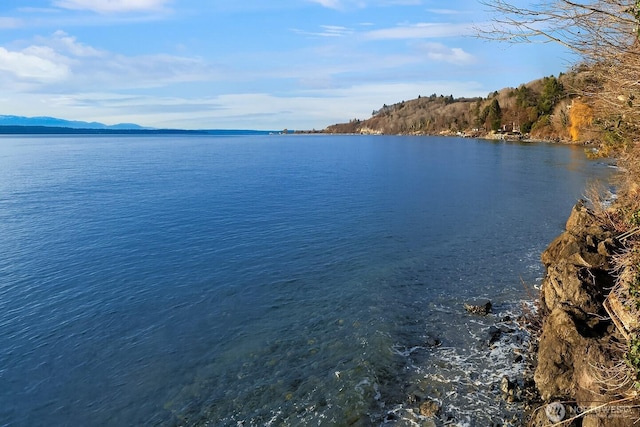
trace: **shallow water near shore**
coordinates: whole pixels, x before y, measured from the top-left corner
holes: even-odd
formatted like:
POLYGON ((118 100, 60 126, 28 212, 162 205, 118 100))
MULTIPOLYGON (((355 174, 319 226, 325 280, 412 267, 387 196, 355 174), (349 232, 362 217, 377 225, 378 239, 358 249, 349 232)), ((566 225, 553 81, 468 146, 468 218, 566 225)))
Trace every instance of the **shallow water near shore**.
POLYGON ((520 407, 503 402, 498 388, 502 376, 518 377, 523 367, 514 361, 514 349, 527 338, 513 331, 491 346, 485 341, 492 324, 512 329, 522 300, 529 298, 522 282, 534 285, 543 275, 539 254, 561 230, 572 206, 582 195, 588 179, 606 180, 611 171, 605 164, 586 160, 581 148, 433 137, 276 135, 220 137, 52 137, 0 138, 0 384, 0 426, 143 425, 279 426, 288 425, 485 425, 517 416, 520 407), (491 298, 495 312, 487 317, 470 316, 463 309, 464 301, 491 298), (419 417, 417 407, 427 398, 442 407, 435 418, 419 417))

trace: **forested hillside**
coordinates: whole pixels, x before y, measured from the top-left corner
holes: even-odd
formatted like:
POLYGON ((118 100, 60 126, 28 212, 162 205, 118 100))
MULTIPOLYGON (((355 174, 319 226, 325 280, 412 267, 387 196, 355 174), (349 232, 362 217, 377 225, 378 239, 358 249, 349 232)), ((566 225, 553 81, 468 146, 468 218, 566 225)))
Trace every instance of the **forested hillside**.
POLYGON ((584 70, 546 77, 524 84, 516 88, 506 88, 490 93, 486 98, 458 98, 442 95, 419 96, 414 99, 390 105, 384 105, 378 110, 374 110, 371 118, 364 120, 354 119, 347 123, 331 125, 323 131, 329 133, 405 134, 428 135, 445 134, 453 135, 460 134, 468 136, 486 136, 490 135, 571 141, 586 140, 589 135, 581 130, 591 122, 591 113, 589 107, 581 103, 577 94, 585 84, 588 73, 584 70))

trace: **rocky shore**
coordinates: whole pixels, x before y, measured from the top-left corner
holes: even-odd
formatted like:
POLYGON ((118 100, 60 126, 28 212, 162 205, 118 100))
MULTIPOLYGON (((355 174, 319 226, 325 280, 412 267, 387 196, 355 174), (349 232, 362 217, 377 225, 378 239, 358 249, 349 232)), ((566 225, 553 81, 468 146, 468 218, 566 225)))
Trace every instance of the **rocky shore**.
POLYGON ((582 202, 573 208, 566 224, 566 230, 555 239, 543 253, 541 258, 547 270, 541 288, 539 303, 540 329, 534 332, 538 339, 532 339, 533 377, 539 398, 530 402, 531 410, 529 426, 570 425, 589 427, 610 427, 639 425, 640 409, 634 406, 633 393, 624 382, 624 356, 627 346, 625 338, 612 322, 603 304, 615 283, 615 277, 612 271, 612 258, 621 244, 615 236, 600 224, 597 217, 582 202))

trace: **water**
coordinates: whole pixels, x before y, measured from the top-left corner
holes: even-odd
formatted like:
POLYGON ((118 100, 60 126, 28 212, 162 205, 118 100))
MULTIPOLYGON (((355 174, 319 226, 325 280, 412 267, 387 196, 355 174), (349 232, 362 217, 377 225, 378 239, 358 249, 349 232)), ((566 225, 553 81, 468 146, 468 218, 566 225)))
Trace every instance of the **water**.
POLYGON ((482 425, 517 414, 519 406, 503 403, 496 388, 503 374, 517 376, 522 367, 513 362, 513 349, 524 339, 515 333, 486 346, 486 330, 517 309, 527 294, 522 282, 534 284, 543 274, 538 255, 561 229, 573 203, 582 196, 587 180, 608 175, 607 165, 586 161, 580 148, 429 137, 289 136, 53 137, 0 138, 0 426, 242 425, 337 425, 424 424, 482 425), (493 300, 495 314, 484 319, 466 314, 461 304, 477 297, 493 300), (416 414, 421 399, 435 399, 442 407, 434 420, 416 414))

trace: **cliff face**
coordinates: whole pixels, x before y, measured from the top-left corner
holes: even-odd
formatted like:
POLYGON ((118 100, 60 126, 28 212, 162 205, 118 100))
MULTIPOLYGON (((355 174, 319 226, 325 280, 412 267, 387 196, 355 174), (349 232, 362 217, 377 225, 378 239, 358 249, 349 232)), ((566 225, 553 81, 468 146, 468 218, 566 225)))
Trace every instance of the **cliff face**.
MULTIPOLYGON (((626 390, 616 389, 620 372, 616 371, 616 365, 623 359, 624 341, 610 320, 602 304, 615 282, 611 270, 611 258, 617 249, 617 243, 612 233, 600 226, 595 216, 580 203, 574 207, 567 222, 565 231, 552 242, 541 256, 547 271, 541 290, 541 303, 544 319, 537 352, 537 365, 534 376, 535 383, 542 399, 547 403, 555 401, 572 402, 566 405, 566 418, 597 407, 603 403, 619 400, 626 390)), ((590 426, 631 426, 640 416, 640 411, 631 409, 628 404, 614 414, 610 407, 599 409, 580 417, 575 425, 590 426)), ((533 417, 533 424, 538 426, 549 425, 549 414, 538 410, 533 417)))

